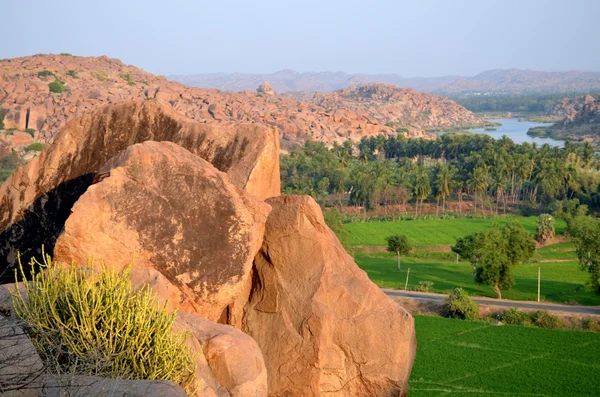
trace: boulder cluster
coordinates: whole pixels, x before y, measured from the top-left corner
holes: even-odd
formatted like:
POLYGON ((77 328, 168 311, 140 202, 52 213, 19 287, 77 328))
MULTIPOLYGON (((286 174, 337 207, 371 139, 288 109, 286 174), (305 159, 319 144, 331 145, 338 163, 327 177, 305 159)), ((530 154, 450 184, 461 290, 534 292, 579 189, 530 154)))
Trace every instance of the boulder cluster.
MULTIPOLYGON (((319 205, 309 196, 280 196, 278 129, 260 124, 209 124, 191 121, 168 106, 154 101, 131 101, 107 105, 68 122, 55 136, 53 145, 15 173, 0 187, 0 263, 14 265, 18 251, 25 260, 44 245, 58 262, 78 266, 93 257, 96 263, 120 269, 132 263, 131 279, 136 286, 149 285, 161 301, 168 301, 168 310, 177 310, 176 329, 190 331, 188 342, 197 356, 197 396, 404 396, 416 349, 413 318, 380 290, 354 262, 325 222, 319 205)), ((167 382, 120 382, 117 395, 183 395, 180 387, 167 382)), ((7 321, 11 305, 6 293, 15 285, 0 285, 0 320, 7 321)), ((97 386, 79 388, 81 395, 100 395, 105 381, 83 378, 78 382, 97 386)), ((38 387, 50 393, 54 388, 52 379, 37 377, 38 387)))

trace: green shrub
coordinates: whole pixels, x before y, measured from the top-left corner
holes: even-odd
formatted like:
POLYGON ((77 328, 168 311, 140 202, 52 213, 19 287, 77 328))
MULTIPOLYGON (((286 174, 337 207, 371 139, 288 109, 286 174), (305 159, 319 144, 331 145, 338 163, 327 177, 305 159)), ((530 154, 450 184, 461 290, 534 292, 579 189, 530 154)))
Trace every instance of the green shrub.
MULTIPOLYGON (((172 328, 176 314, 168 314, 164 308, 159 308, 148 286, 136 291, 130 280, 130 265, 120 272, 104 267, 99 271, 93 271, 93 262, 84 268, 74 266, 66 267, 52 263, 49 256, 44 255, 43 264, 32 258, 30 264, 32 273, 37 266, 45 268, 24 284, 28 293, 24 297, 18 289, 11 295, 16 315, 24 322, 26 331, 48 368, 63 372, 126 379, 146 379, 171 380, 190 389, 194 382, 194 362, 186 343, 187 333, 172 334, 172 328)), ((20 275, 26 276, 19 258, 20 275)))
POLYGON ((44 144, 40 142, 35 142, 26 147, 25 151, 39 151, 37 152, 44 150, 44 144))
POLYGON ((468 293, 461 288, 455 288, 444 301, 443 314, 446 317, 457 318, 471 320, 478 318, 479 314, 479 306, 468 294, 468 293))
POLYGON ((100 81, 104 81, 107 80, 108 76, 106 72, 103 70, 98 70, 94 72, 93 71, 93 75, 100 81))
POLYGON ((26 128, 28 129, 23 130, 27 133, 32 137, 34 137, 36 130, 32 128, 26 128))
POLYGON ((132 82, 133 81, 130 73, 121 73, 120 72, 119 77, 128 82, 132 82))
POLYGON ((131 81, 129 81, 128 84, 128 86, 135 86, 135 82, 131 81))
POLYGON ((79 78, 78 73, 76 70, 69 70, 65 73, 68 77, 69 76, 76 79, 79 78))
POLYGON ((7 110, 2 108, 0 108, 0 130, 2 130, 5 128, 4 123, 4 119, 7 113, 7 110))
POLYGON ((583 328, 590 331, 595 332, 600 332, 600 324, 596 318, 592 317, 587 317, 583 322, 583 328))
POLYGON ((534 312, 530 314, 532 324, 540 328, 553 329, 561 328, 563 324, 561 320, 558 316, 551 314, 548 312, 543 310, 539 310, 534 312))
POLYGON ((529 313, 520 311, 516 308, 513 307, 508 310, 501 312, 497 314, 497 319, 505 324, 512 325, 531 325, 531 318, 529 313))
POLYGON ((415 288, 416 291, 423 292, 429 292, 432 287, 433 287, 434 283, 430 281, 420 281, 416 287, 415 288))
POLYGON ((64 83, 58 79, 48 84, 50 92, 53 93, 63 93, 65 90, 64 83))
POLYGON ((61 53, 58 55, 65 56, 73 57, 75 56, 69 53, 63 52, 65 53, 61 53))
POLYGON ((55 74, 52 72, 48 70, 44 70, 37 73, 38 78, 40 78, 44 79, 51 76, 55 77, 55 74))

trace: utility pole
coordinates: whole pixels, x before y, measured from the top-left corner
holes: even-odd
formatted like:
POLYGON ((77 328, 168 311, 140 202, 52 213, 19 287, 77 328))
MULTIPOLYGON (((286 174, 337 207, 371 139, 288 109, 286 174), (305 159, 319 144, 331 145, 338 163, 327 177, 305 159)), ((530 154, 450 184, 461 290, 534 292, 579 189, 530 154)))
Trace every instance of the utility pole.
POLYGON ((408 268, 406 280, 405 285, 405 290, 407 290, 408 283, 410 271, 410 268, 408 268))
POLYGON ((541 280, 541 267, 538 267, 538 285, 537 298, 537 302, 540 302, 541 280))

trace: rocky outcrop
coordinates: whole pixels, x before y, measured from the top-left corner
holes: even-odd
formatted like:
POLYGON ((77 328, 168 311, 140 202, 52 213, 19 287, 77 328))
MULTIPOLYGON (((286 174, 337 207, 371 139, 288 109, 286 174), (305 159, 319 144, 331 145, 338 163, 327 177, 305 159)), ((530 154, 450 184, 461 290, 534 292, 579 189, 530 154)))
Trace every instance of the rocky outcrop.
POLYGON ((263 246, 255 261, 255 272, 252 294, 245 310, 243 329, 257 341, 263 353, 269 375, 269 394, 275 396, 289 395, 398 396, 406 393, 408 379, 414 358, 416 345, 413 318, 383 293, 354 262, 325 223, 319 205, 309 196, 282 196, 267 200, 273 209, 267 221, 263 246))
POLYGON ((257 92, 257 93, 262 94, 274 96, 276 93, 272 86, 271 85, 268 81, 266 81, 258 87, 257 92))
POLYGON ((556 139, 579 141, 587 141, 597 145, 600 141, 600 95, 597 99, 590 95, 586 95, 573 98, 565 98, 560 103, 556 104, 550 113, 550 116, 557 117, 563 117, 563 119, 549 127, 542 129, 538 129, 534 133, 538 136, 547 136, 556 139))
POLYGON ((53 145, 25 166, 17 170, 0 188, 1 211, 0 216, 0 263, 15 263, 17 250, 24 254, 33 249, 36 254, 43 244, 51 249, 66 220, 74 203, 93 181, 99 170, 109 159, 136 143, 149 140, 174 142, 210 162, 219 170, 227 173, 231 183, 262 199, 279 194, 280 186, 278 153, 279 149, 277 131, 270 127, 254 124, 213 126, 194 122, 182 117, 164 105, 147 101, 143 102, 127 102, 104 107, 71 122, 62 129, 53 145))
POLYGON ((90 257, 97 259, 94 265, 101 266, 102 262, 119 269, 132 262, 132 279, 137 285, 149 284, 163 301, 168 299, 170 307, 198 314, 208 319, 235 325, 241 322, 242 309, 249 293, 250 273, 253 259, 261 245, 264 226, 270 207, 258 199, 231 184, 226 176, 206 161, 173 143, 148 141, 131 147, 112 159, 99 170, 99 175, 107 175, 102 180, 88 188, 74 206, 54 249, 54 257, 58 262, 85 265, 90 257))
POLYGON ((176 328, 190 332, 192 352, 199 355, 196 380, 200 380, 198 396, 263 397, 267 396, 267 373, 262 353, 257 344, 252 338, 241 331, 233 327, 212 322, 192 314, 179 312, 177 316, 176 328))
POLYGON ((571 120, 575 118, 577 113, 582 110, 584 106, 588 104, 592 104, 595 100, 594 96, 588 95, 582 95, 584 96, 579 96, 564 98, 559 102, 555 104, 552 108, 547 115, 553 118, 564 119, 566 118, 571 120))

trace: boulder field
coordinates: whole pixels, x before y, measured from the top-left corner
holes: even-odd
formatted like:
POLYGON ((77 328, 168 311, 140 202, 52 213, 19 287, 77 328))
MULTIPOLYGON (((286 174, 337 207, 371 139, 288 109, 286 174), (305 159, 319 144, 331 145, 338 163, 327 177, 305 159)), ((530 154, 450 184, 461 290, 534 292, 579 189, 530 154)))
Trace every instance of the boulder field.
MULTIPOLYGON (((137 286, 148 285, 162 302, 168 301, 168 310, 177 310, 176 330, 189 330, 188 344, 196 354, 197 396, 405 396, 416 349, 413 318, 380 290, 355 263, 326 224, 319 205, 309 196, 279 196, 278 131, 267 126, 245 125, 210 126, 180 118, 173 110, 149 101, 109 105, 68 123, 58 134, 53 145, 26 166, 16 171, 0 188, 0 252, 3 260, 14 260, 18 250, 32 256, 43 242, 56 261, 65 265, 108 266, 120 268, 132 263, 131 279, 137 286)), ((0 316, 10 319, 11 310, 6 291, 15 286, 0 285, 0 316)), ((176 396, 182 391, 160 381, 155 387, 170 388, 176 396)), ((148 395, 158 395, 151 383, 144 383, 148 395)), ((43 380, 40 387, 52 388, 53 380, 43 380)), ((135 384, 123 384, 124 393, 130 393, 135 384)), ((89 389, 88 395, 102 392, 89 389)))

